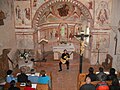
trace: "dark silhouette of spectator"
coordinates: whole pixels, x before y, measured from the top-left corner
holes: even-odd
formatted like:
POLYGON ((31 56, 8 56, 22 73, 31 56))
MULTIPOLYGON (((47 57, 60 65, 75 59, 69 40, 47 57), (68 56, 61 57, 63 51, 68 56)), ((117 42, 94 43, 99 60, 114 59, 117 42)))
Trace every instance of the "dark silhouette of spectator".
POLYGON ((17 76, 18 82, 22 82, 20 83, 24 82, 27 82, 28 78, 28 76, 26 75, 24 70, 21 70, 21 74, 20 74, 17 76))
POLYGON ((108 76, 107 75, 107 80, 114 80, 112 79, 117 78, 117 75, 115 73, 115 69, 113 68, 111 68, 108 76))
POLYGON ((109 87, 105 80, 106 80, 106 76, 104 75, 102 75, 101 79, 101 83, 100 81, 96 86, 96 90, 109 90, 109 87))
POLYGON ((90 77, 91 81, 96 81, 97 79, 97 77, 95 73, 94 74, 94 70, 93 67, 90 67, 89 70, 89 74, 85 76, 87 77, 90 77))
POLYGON ((24 90, 34 90, 36 89, 32 88, 32 84, 30 80, 27 80, 26 84, 26 88, 25 86, 24 90))
POLYGON ((110 90, 120 90, 119 81, 117 78, 114 78, 112 81, 112 85, 110 85, 110 90))
POLYGON ((100 81, 102 76, 104 75, 107 79, 107 75, 108 74, 104 73, 104 70, 101 66, 99 69, 99 73, 97 75, 97 80, 99 80, 100 81))
POLYGON ((86 81, 85 79, 86 83, 87 84, 82 85, 80 88, 80 90, 95 90, 95 86, 91 84, 91 80, 90 77, 86 77, 86 81))
POLYGON ((15 82, 13 79, 10 83, 10 88, 9 86, 8 90, 20 90, 20 88, 18 87, 16 87, 15 82))
POLYGON ((6 82, 10 83, 13 79, 14 80, 17 82, 17 80, 12 74, 13 71, 12 70, 8 70, 7 73, 6 82))

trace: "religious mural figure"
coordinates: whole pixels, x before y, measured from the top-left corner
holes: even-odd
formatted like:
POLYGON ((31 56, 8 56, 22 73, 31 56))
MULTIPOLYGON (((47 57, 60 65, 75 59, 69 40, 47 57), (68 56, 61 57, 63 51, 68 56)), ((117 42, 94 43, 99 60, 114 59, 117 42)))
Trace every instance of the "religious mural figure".
POLYGON ((93 2, 90 0, 88 3, 88 9, 93 9, 93 2))
POLYGON ((101 9, 98 15, 98 18, 97 18, 103 25, 104 23, 104 22, 108 20, 108 17, 106 9, 101 9))
POLYGON ((55 32, 55 37, 58 38, 58 31, 55 32))
POLYGON ((0 25, 4 25, 4 23, 3 19, 7 18, 5 17, 5 13, 1 10, 0 11, 0 25))
POLYGON ((72 28, 70 31, 69 29, 69 39, 72 39, 74 35, 73 30, 72 28))
POLYGON ((70 39, 74 38, 73 37, 73 35, 70 31, 69 38, 70 39))
POLYGON ((33 7, 36 7, 37 5, 37 0, 33 0, 33 7))
POLYGON ((82 25, 81 24, 77 24, 75 27, 75 35, 79 35, 82 30, 82 25))
POLYGON ((19 6, 17 5, 15 10, 16 12, 16 17, 19 19, 21 19, 21 11, 19 6))
POLYGON ((65 35, 65 27, 63 26, 61 26, 61 32, 60 30, 61 36, 62 37, 66 36, 65 35))
POLYGON ((69 13, 69 6, 67 4, 63 4, 62 7, 58 8, 59 14, 61 17, 67 16, 69 13))
POLYGON ((25 16, 29 21, 30 19, 30 8, 25 8, 25 16))
POLYGON ((66 24, 62 24, 61 26, 60 24, 60 39, 64 41, 65 40, 67 39, 67 25, 66 24))
POLYGON ((54 38, 53 37, 53 31, 50 31, 50 39, 54 38))
POLYGON ((23 27, 27 28, 30 28, 31 26, 31 13, 30 0, 23 0, 25 1, 21 0, 23 1, 14 1, 14 7, 15 17, 14 21, 15 19, 15 27, 18 28, 25 28, 23 27), (24 2, 24 6, 23 4, 24 2))
POLYGON ((101 1, 97 9, 97 17, 98 23, 103 25, 103 24, 107 23, 106 24, 108 23, 109 15, 108 3, 104 1, 101 1))

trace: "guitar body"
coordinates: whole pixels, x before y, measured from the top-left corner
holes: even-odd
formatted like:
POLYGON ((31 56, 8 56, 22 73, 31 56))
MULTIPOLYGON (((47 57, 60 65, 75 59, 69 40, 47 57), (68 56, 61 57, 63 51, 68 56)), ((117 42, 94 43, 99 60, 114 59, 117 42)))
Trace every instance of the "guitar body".
POLYGON ((69 57, 68 59, 66 55, 64 58, 67 60, 65 60, 61 58, 60 60, 63 64, 67 63, 65 62, 69 60, 69 57))
MULTIPOLYGON (((67 55, 63 57, 65 58, 63 59, 61 58, 60 60, 62 63, 63 64, 67 63, 65 62, 69 60, 68 55, 67 55), (65 59, 65 60, 64 61, 64 59, 65 59)), ((73 52, 70 53, 70 54, 71 55, 73 52)))

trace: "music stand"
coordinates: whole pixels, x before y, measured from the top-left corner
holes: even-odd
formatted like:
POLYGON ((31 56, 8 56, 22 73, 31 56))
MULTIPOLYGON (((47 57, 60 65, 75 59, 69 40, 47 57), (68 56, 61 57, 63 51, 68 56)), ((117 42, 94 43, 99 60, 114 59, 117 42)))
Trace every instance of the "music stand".
POLYGON ((99 57, 100 49, 98 49, 97 55, 98 53, 97 60, 97 61, 95 65, 100 65, 99 62, 99 57))
POLYGON ((45 54, 44 45, 48 43, 48 40, 44 39, 41 39, 39 43, 40 44, 42 45, 42 60, 40 61, 45 61, 46 63, 47 59, 45 58, 45 54))

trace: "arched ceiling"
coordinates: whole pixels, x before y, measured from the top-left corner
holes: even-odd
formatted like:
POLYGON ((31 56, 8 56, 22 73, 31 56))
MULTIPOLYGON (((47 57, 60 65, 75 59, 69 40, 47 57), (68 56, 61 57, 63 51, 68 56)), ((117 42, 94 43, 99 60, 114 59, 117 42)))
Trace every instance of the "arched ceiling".
POLYGON ((85 20, 86 20, 91 23, 92 21, 93 23, 92 17, 88 9, 80 2, 76 0, 53 0, 55 1, 51 0, 49 2, 45 3, 41 6, 40 6, 36 12, 34 17, 33 20, 33 28, 37 28, 44 24, 53 23, 80 23, 85 20))

